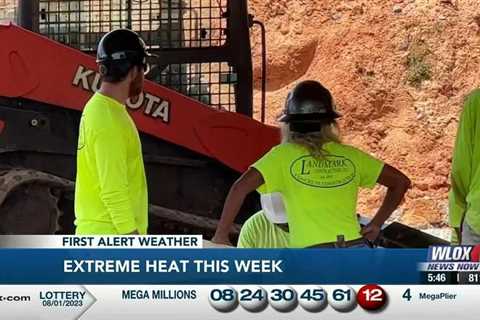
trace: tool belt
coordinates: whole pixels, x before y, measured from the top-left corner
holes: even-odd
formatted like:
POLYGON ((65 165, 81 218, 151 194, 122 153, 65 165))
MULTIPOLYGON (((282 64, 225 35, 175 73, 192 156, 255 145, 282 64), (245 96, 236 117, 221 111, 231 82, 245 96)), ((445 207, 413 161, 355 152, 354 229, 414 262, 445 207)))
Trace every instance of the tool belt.
POLYGON ((337 241, 333 242, 323 243, 307 247, 308 248, 346 248, 354 246, 362 245, 366 245, 368 247, 372 247, 372 246, 369 242, 369 241, 363 238, 355 239, 356 240, 345 241, 344 237, 345 236, 341 235, 337 237, 337 241))

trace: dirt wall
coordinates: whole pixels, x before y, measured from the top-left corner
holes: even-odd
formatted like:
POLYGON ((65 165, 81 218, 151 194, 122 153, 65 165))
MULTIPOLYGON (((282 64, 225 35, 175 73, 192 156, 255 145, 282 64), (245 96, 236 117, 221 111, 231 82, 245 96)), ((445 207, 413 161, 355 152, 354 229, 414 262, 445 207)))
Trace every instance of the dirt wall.
MULTIPOLYGON (((317 79, 332 91, 339 109, 344 115, 340 122, 344 141, 364 149, 407 173, 413 181, 413 189, 408 193, 406 201, 396 213, 396 219, 416 227, 429 228, 446 226, 450 163, 459 114, 465 96, 473 89, 480 86, 480 7, 477 0, 353 0, 349 1, 317 0, 250 0, 250 11, 266 24, 268 53, 268 122, 273 124, 283 105, 286 94, 299 80, 317 79)), ((378 188, 361 194, 359 211, 373 215, 385 190, 378 188)), ((256 106, 260 106, 260 49, 258 31, 252 35, 255 50, 256 106)))

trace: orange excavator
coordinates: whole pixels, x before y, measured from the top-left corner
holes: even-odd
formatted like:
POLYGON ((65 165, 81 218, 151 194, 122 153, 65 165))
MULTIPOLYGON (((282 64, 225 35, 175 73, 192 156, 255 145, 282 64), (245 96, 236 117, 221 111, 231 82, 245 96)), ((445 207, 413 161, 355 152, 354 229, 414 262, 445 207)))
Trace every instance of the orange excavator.
MULTIPOLYGON (((132 1, 122 0, 100 1, 85 0, 67 1, 18 1, 17 12, 17 26, 12 24, 0 26, 0 120, 0 233, 73 233, 73 192, 78 124, 83 106, 99 85, 100 79, 94 57, 98 40, 107 31, 121 27, 130 28, 141 34, 155 58, 149 61, 151 68, 143 95, 136 101, 129 101, 127 105, 141 134, 150 195, 150 233, 202 233, 208 236, 213 232, 229 187, 242 171, 280 141, 278 129, 252 119, 252 63, 249 33, 254 21, 248 14, 246 0, 192 0, 132 1)), ((237 222, 242 222, 259 207, 257 197, 252 194, 237 222)))

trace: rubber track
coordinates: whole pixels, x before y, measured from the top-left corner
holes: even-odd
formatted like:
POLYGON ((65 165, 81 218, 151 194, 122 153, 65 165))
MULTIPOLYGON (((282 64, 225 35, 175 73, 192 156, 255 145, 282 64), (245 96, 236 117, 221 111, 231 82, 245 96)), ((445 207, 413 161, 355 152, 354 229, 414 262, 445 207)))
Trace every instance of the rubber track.
MULTIPOLYGON (((216 219, 184 212, 183 211, 175 210, 153 205, 149 205, 149 213, 159 218, 168 220, 208 230, 215 230, 219 221, 216 219)), ((232 228, 231 234, 232 233, 237 235, 240 231, 241 225, 235 224, 232 228)))
MULTIPOLYGON (((46 185, 50 187, 60 188, 73 191, 74 189, 74 182, 66 179, 42 172, 30 169, 25 169, 18 168, 14 169, 6 169, 0 170, 0 207, 9 194, 18 188, 33 183, 37 183, 46 185)), ((171 221, 179 224, 178 228, 184 225, 207 230, 215 230, 219 220, 211 218, 181 211, 166 208, 158 206, 149 205, 149 213, 158 218, 171 221)), ((240 231, 241 225, 235 224, 232 228, 232 233, 237 235, 240 231)), ((58 219, 63 213, 58 210, 58 219)), ((56 232, 60 230, 60 226, 57 226, 56 232)))
POLYGON ((29 169, 11 169, 7 170, 0 170, 0 207, 10 193, 20 186, 27 184, 33 183, 37 183, 46 184, 52 187, 56 187, 73 190, 74 184, 72 181, 58 177, 53 175, 38 171, 29 169))

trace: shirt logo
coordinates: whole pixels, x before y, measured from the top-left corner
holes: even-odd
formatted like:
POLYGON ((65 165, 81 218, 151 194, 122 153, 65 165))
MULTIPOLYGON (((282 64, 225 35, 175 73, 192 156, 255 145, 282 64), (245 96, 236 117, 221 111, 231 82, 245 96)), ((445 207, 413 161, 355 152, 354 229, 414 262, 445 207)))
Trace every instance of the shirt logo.
POLYGON ((351 182, 356 177, 356 168, 353 162, 348 158, 340 156, 328 155, 320 159, 309 156, 303 156, 293 161, 290 167, 290 174, 295 180, 305 185, 320 188, 331 188, 345 185, 351 182))

